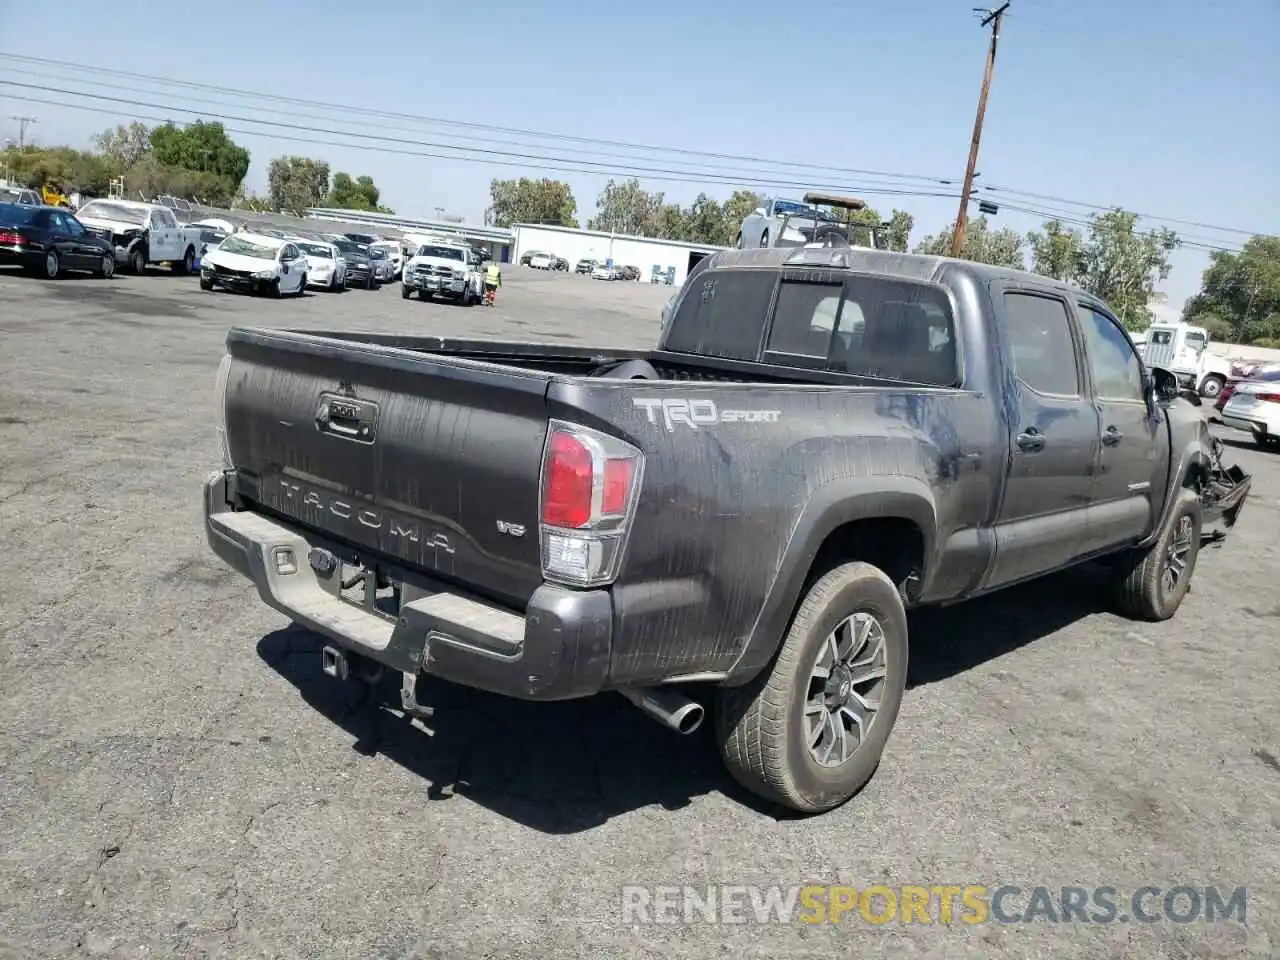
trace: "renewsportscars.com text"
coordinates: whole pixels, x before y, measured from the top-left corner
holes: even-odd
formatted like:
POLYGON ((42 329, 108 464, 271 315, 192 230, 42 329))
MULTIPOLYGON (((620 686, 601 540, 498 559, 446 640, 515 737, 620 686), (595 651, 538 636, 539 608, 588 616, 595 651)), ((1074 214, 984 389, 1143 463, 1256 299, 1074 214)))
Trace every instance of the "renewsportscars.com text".
POLYGON ((846 923, 891 924, 1077 923, 1092 924, 1133 923, 1215 923, 1229 920, 1246 922, 1247 889, 1197 885, 1143 886, 1127 890, 1111 886, 1033 886, 972 884, 956 885, 847 886, 843 885, 753 886, 742 885, 623 887, 620 918, 624 924, 782 924, 793 923, 818 924, 846 923))

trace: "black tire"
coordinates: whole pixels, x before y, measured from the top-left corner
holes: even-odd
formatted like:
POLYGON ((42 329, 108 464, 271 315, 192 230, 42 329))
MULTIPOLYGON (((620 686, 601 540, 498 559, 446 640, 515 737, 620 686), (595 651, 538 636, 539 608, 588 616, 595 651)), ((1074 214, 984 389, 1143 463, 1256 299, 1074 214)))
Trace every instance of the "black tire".
POLYGON ((213 281, 201 277, 199 281, 200 288, 203 290, 209 291, 213 290, 215 285, 213 281))
POLYGON ((832 809, 854 796, 874 775, 900 707, 906 681, 908 660, 908 631, 903 603, 897 587, 880 569, 861 561, 836 567, 813 583, 801 602, 776 657, 755 679, 740 688, 720 688, 716 708, 716 733, 722 757, 732 776, 749 791, 792 809, 810 814, 832 809), (810 753, 806 739, 805 704, 812 680, 811 673, 830 632, 855 613, 869 613, 882 628, 885 671, 879 705, 864 737, 845 761, 824 767, 810 753))
POLYGON ((366 290, 374 290, 374 281, 371 273, 364 284, 366 290))
POLYGON ((1226 381, 1220 376, 1216 374, 1206 377, 1200 388, 1201 395, 1207 399, 1214 400, 1219 396, 1226 381))
POLYGON ((282 297, 282 292, 280 282, 278 278, 271 280, 268 289, 268 296, 274 299, 278 299, 282 297))
POLYGON ((431 300, 431 294, 425 289, 419 289, 419 299, 425 302, 431 300))
POLYGON ((180 276, 188 276, 193 272, 194 266, 195 252, 193 247, 188 247, 185 252, 182 260, 171 262, 170 267, 173 273, 180 276))
POLYGON ((43 270, 42 274, 45 279, 54 280, 60 278, 63 272, 60 256, 55 248, 51 248, 45 252, 43 270))
POLYGON ((103 255, 100 260, 98 268, 94 272, 94 276, 101 279, 109 279, 114 276, 115 268, 115 259, 113 255, 108 253, 103 255))
POLYGON ((1172 618, 1190 589, 1199 550, 1202 520, 1200 499, 1196 491, 1184 488, 1178 492, 1169 521, 1155 542, 1145 550, 1126 553, 1117 558, 1116 568, 1120 579, 1116 586, 1117 602, 1122 612, 1132 618, 1155 622, 1172 618), (1164 575, 1176 544, 1182 552, 1182 569, 1171 588, 1164 575), (1185 541, 1189 529, 1189 542, 1185 541))
POLYGON ((295 293, 295 296, 301 298, 305 296, 307 291, 307 286, 308 280, 306 274, 303 274, 300 285, 295 293))
POLYGON ((402 285, 401 289, 401 293, 402 299, 410 299, 412 295, 413 291, 411 288, 402 285))
POLYGON ((133 273, 137 275, 141 275, 145 272, 147 263, 147 255, 145 250, 139 247, 134 249, 130 254, 130 268, 133 273))

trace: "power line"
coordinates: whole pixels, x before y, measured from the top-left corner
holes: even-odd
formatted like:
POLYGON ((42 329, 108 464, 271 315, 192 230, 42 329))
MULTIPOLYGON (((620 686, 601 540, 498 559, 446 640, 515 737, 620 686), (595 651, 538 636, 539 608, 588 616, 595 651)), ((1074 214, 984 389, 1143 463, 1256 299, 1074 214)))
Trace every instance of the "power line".
MULTIPOLYGON (((492 158, 506 157, 517 160, 556 161, 558 157, 489 148, 463 146, 355 131, 319 127, 276 120, 268 120, 107 95, 0 79, 0 86, 16 87, 41 92, 75 96, 132 107, 136 106, 173 113, 187 113, 209 119, 262 125, 266 127, 345 137, 358 137, 364 140, 388 144, 460 151, 482 154, 480 158, 444 155, 440 158, 492 162, 492 158)), ((772 178, 732 176, 714 171, 697 171, 658 167, 644 167, 628 164, 629 169, 647 176, 673 176, 685 178, 685 182, 698 182, 716 178, 719 182, 743 185, 770 186, 781 185, 822 189, 847 190, 878 196, 949 196, 953 194, 869 185, 788 183, 772 178)), ((618 165, 604 162, 573 159, 574 163, 592 168, 583 172, 604 175, 615 173, 631 176, 618 165)), ((242 131, 254 135, 262 135, 261 131, 242 131)), ((272 133, 284 140, 289 138, 272 133)), ((333 144, 337 146, 357 146, 342 144, 333 144)))
MULTIPOLYGON (((652 168, 626 168, 620 165, 609 169, 585 169, 565 163, 540 164, 519 159, 504 159, 500 156, 471 157, 355 142, 344 142, 266 130, 223 127, 228 133, 251 136, 267 136, 288 142, 367 151, 417 158, 439 159, 567 173, 628 176, 643 175, 646 180, 687 184, 708 184, 724 186, 747 186, 754 178, 733 177, 727 174, 692 171, 673 171, 669 174, 649 172, 652 168)), ((803 189, 846 190, 870 196, 941 198, 955 198, 955 192, 936 192, 878 187, 874 185, 853 186, 846 184, 815 185, 811 182, 792 182, 770 179, 754 179, 756 185, 803 189)), ((152 115, 24 95, 8 94, 12 99, 78 110, 120 118, 125 117, 159 123, 174 122, 171 113, 189 113, 217 119, 215 114, 178 107, 159 107, 170 115, 152 115)), ((353 131, 328 131, 288 124, 290 128, 303 129, 340 136, 370 139, 366 134, 353 131)), ((247 122, 270 127, 281 125, 275 121, 246 119, 247 122)), ((446 149, 469 150, 474 148, 446 146, 446 149)), ((407 144, 415 144, 410 140, 403 140, 407 144)), ((517 158, 521 154, 506 154, 517 158)), ((490 151, 502 155, 504 151, 490 151)))
MULTIPOLYGON (((806 169, 949 186, 954 184, 954 178, 837 167, 794 161, 771 160, 728 154, 533 131, 472 122, 329 104, 202 83, 0 52, 0 59, 47 65, 103 75, 133 78, 171 88, 176 86, 336 111, 358 112, 362 119, 369 115, 419 123, 495 131, 547 140, 605 145, 633 151, 659 151, 670 154, 739 161, 747 164, 806 169)), ((743 176, 727 172, 684 170, 661 173, 662 168, 639 167, 630 162, 610 164, 552 155, 521 154, 513 151, 490 151, 461 145, 411 141, 400 141, 454 151, 491 154, 486 158, 381 149, 394 154, 435 159, 448 159, 552 171, 602 175, 612 173, 674 183, 714 182, 719 185, 755 185, 810 189, 849 189, 872 196, 894 196, 932 198, 953 197, 953 193, 906 189, 904 184, 856 187, 787 180, 763 176, 743 176), (554 166, 502 161, 498 156, 526 157, 553 162, 554 166), (598 168, 587 169, 567 167, 566 162, 598 168)), ((1118 209, 1117 204, 1101 204, 1053 196, 984 182, 979 191, 1042 199, 1095 211, 1118 209)), ((1221 226, 1192 220, 1160 216, 1131 210, 1139 219, 1182 225, 1245 236, 1259 235, 1261 231, 1221 226)), ((117 116, 127 116, 120 112, 32 97, 11 95, 13 99, 117 116)), ((214 116, 204 109, 160 106, 123 98, 104 98, 117 103, 144 105, 196 115, 214 116)), ((325 146, 365 149, 361 144, 333 143, 322 140, 273 134, 279 139, 325 146)), ((0 80, 6 84, 66 93, 72 96, 102 98, 99 94, 0 80)), ((294 128, 340 136, 367 137, 363 132, 334 131, 290 125, 294 128)), ((450 136, 486 142, 510 143, 509 140, 456 134, 450 136)), ((272 127, 278 122, 236 117, 237 121, 272 127)), ((262 137, 263 131, 239 130, 230 132, 262 137)), ((134 116, 130 118, 166 122, 171 118, 134 116)), ((585 151, 575 147, 576 152, 608 156, 608 151, 585 151)), ((251 104, 252 109, 267 112, 286 112, 251 104)), ((35 73, 17 68, 0 66, 14 72, 35 73)), ((199 100, 204 98, 182 95, 184 99, 199 100)), ((401 138, 382 138, 391 143, 401 138)), ((109 87, 124 86, 113 81, 109 87)), ((541 149, 543 144, 527 144, 541 149)))
MULTIPOLYGON (((377 116, 398 120, 404 120, 565 142, 575 142, 656 153, 700 157, 749 163, 761 163, 761 158, 665 146, 650 145, 605 139, 550 133, 496 125, 380 110, 348 104, 323 105, 334 111, 349 114, 377 116)), ((93 73, 124 77, 160 84, 169 90, 175 86, 213 91, 241 98, 246 97, 304 106, 323 106, 314 101, 273 94, 263 94, 241 89, 99 67, 93 67, 55 60, 0 52, 0 60, 13 60, 93 73)), ((828 166, 796 161, 764 161, 776 165, 859 176, 884 177, 951 185, 956 178, 828 166)))
MULTIPOLYGON (((249 107, 257 112, 285 115, 293 119, 307 119, 334 122, 337 117, 305 113, 277 106, 261 106, 257 104, 229 103, 225 100, 180 93, 180 100, 212 104, 221 107, 249 107)), ((451 138, 478 142, 548 149, 546 144, 513 141, 511 136, 497 137, 472 134, 450 133, 451 138)), ((955 181, 944 179, 926 179, 908 174, 869 173, 864 175, 880 179, 902 181, 890 185, 903 186, 916 182, 950 186, 955 181)), ((114 81, 97 84, 113 93, 121 91, 156 96, 168 96, 172 91, 161 92, 114 81)), ((425 125, 434 121, 421 119, 414 121, 407 115, 393 124, 370 122, 362 112, 360 120, 362 129, 366 128, 404 131, 406 120, 425 125)), ((0 66, 0 70, 44 80, 61 80, 65 82, 80 82, 79 78, 61 78, 46 71, 0 66)), ((595 150, 578 147, 569 148, 573 153, 619 159, 619 150, 595 150)), ((753 166, 772 167, 794 167, 798 165, 788 161, 752 160, 744 157, 743 162, 753 166)), ((725 163, 707 162, 706 167, 726 167, 737 172, 741 171, 741 165, 729 166, 725 163)), ((814 169, 840 173, 842 168, 823 167, 813 164, 799 164, 814 169)), ((335 109, 319 103, 300 101, 324 111, 335 109)), ((788 171, 787 176, 796 176, 795 169, 788 171)), ((449 149, 470 149, 451 145, 449 149)), ((556 136, 543 133, 543 139, 556 136)), ((269 95, 257 95, 269 99, 275 99, 269 95)), ((629 162, 637 158, 623 157, 629 162)), ((556 159, 579 159, 558 157, 556 159)), ((200 112, 193 108, 189 112, 200 112)), ((646 161, 654 158, 641 158, 646 161)))

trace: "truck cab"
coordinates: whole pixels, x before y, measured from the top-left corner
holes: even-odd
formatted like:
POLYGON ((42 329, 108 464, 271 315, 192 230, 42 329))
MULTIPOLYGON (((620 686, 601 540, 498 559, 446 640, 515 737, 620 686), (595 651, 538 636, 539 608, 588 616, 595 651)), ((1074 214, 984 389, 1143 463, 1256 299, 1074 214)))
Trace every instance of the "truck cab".
POLYGON ((1144 360, 1148 366, 1165 368, 1174 373, 1182 386, 1195 389, 1205 397, 1213 399, 1218 396, 1229 377, 1231 366, 1230 361, 1209 351, 1210 334, 1206 328, 1182 323, 1156 323, 1147 330, 1142 350, 1144 360))

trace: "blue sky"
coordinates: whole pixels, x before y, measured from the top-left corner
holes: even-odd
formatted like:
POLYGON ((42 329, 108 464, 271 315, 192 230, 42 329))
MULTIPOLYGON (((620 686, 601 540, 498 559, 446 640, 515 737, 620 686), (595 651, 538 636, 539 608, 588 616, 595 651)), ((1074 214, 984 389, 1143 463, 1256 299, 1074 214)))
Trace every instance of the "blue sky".
MULTIPOLYGON (((271 129, 270 122, 547 156, 544 166, 602 164, 625 177, 636 167, 663 168, 685 182, 665 182, 637 173, 644 185, 685 203, 702 190, 723 199, 733 186, 706 176, 791 182, 766 193, 795 196, 808 184, 847 188, 886 213, 896 205, 916 215, 915 240, 954 219, 956 199, 885 195, 877 191, 950 192, 956 188, 929 182, 780 166, 772 161, 960 180, 966 158, 987 40, 967 0, 915 0, 909 3, 812 0, 794 7, 755 0, 702 6, 659 0, 637 6, 545 0, 496 0, 480 5, 221 2, 181 18, 148 4, 74 4, 74 15, 57 17, 57 42, 26 43, 19 38, 49 36, 47 11, 24 0, 0 0, 0 51, 319 102, 294 106, 181 86, 0 60, 0 79, 159 103, 161 111, 0 86, 0 139, 17 137, 13 113, 39 117, 27 134, 38 142, 85 144, 92 133, 137 114, 187 120, 217 112, 266 122, 225 122, 254 157, 249 186, 263 191, 267 161, 286 152, 322 157, 336 170, 373 175, 388 205, 405 214, 433 216, 437 207, 479 221, 492 177, 559 175, 513 165, 397 155, 374 143, 371 149, 289 142, 285 134, 352 144, 356 136, 271 129), (675 149, 651 152, 358 114, 345 108, 361 102, 376 110, 675 149), (14 100, 19 94, 95 106, 106 113, 14 100), (758 162, 691 156, 676 149, 757 158, 758 162)), ((1014 0, 1004 25, 979 161, 980 183, 1059 198, 1048 200, 996 190, 1003 203, 1084 217, 1088 210, 1061 200, 1107 205, 1216 226, 1280 233, 1280 55, 1280 5, 1274 0, 1237 0, 1218 6, 1184 0, 1014 0)), ((1208 253, 1184 248, 1163 288, 1175 304, 1196 291, 1208 253)), ((585 220, 608 174, 566 172, 585 220)), ((1242 234, 1169 223, 1198 242, 1238 247, 1242 234)), ((995 223, 1026 231, 1043 219, 1004 207, 995 223)), ((451 151, 401 144, 410 153, 451 151)))

